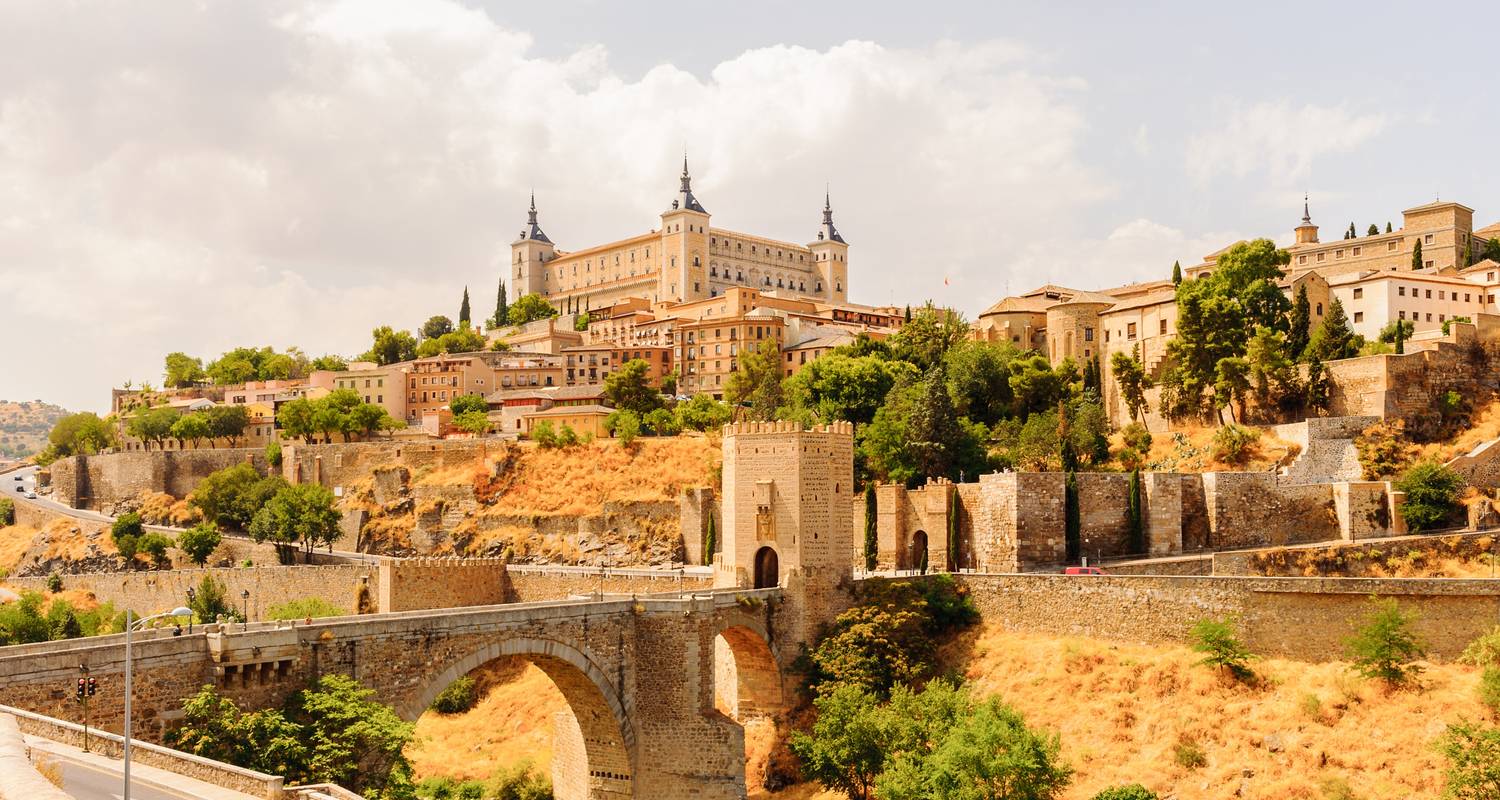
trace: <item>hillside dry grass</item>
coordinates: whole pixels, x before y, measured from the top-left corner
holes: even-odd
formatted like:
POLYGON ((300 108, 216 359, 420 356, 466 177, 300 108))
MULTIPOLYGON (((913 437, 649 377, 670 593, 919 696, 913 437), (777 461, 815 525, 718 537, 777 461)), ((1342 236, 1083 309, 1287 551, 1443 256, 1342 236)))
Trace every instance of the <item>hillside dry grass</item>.
POLYGON ((1449 438, 1428 443, 1420 446, 1417 455, 1418 460, 1430 459, 1445 462, 1455 457, 1466 454, 1480 444, 1500 437, 1500 400, 1492 400, 1474 411, 1470 417, 1470 425, 1449 438))
MULTIPOLYGON (((1369 800, 1439 797, 1445 761, 1431 747, 1448 722, 1490 718, 1475 698, 1478 669, 1452 664, 1428 664, 1419 690, 1391 692, 1358 679, 1340 662, 1315 664, 1275 659, 1253 662, 1264 681, 1252 689, 1195 664, 1198 656, 1184 647, 1124 645, 1096 640, 1011 633, 983 624, 946 647, 943 658, 981 694, 996 694, 1023 713, 1029 723, 1061 734, 1063 757, 1077 772, 1064 800, 1085 800, 1110 785, 1135 782, 1178 800, 1207 800, 1239 796, 1251 800, 1355 798, 1369 800), (1178 765, 1177 747, 1189 743, 1202 750, 1207 764, 1194 770, 1178 765)), ((488 675, 494 687, 470 713, 444 718, 429 712, 417 724, 422 742, 410 752, 419 775, 486 776, 496 767, 528 760, 546 773, 550 768, 552 714, 567 707, 548 678, 536 668, 506 665, 488 675)), ((764 792, 758 779, 775 737, 768 724, 752 724, 746 732, 750 797, 780 800, 842 800, 841 796, 814 785, 797 785, 776 793, 764 792)))
MULTIPOLYGON (((1198 425, 1168 432, 1152 431, 1152 445, 1146 459, 1148 471, 1179 472, 1193 473, 1215 471, 1266 471, 1276 466, 1288 463, 1300 453, 1300 446, 1277 438, 1270 428, 1251 426, 1260 432, 1260 438, 1251 446, 1249 461, 1240 465, 1229 465, 1213 458, 1213 437, 1219 426, 1198 425)), ((1117 453, 1121 446, 1121 436, 1117 433, 1111 437, 1111 444, 1117 453)))
POLYGON ((24 525, 0 526, 0 570, 9 573, 14 572, 32 546, 40 531, 33 527, 24 525))

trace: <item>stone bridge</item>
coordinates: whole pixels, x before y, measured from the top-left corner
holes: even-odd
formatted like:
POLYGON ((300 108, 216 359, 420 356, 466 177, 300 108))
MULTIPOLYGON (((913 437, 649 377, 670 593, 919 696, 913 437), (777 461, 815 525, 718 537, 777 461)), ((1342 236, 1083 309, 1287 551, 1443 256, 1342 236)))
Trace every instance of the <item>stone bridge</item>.
MULTIPOLYGON (((573 717, 558 720, 553 771, 557 798, 744 798, 744 732, 737 719, 781 709, 785 690, 780 667, 795 655, 775 637, 782 589, 720 590, 677 597, 653 597, 518 604, 332 618, 305 623, 214 626, 177 637, 160 630, 136 635, 134 729, 143 738, 156 739, 181 713, 182 700, 210 683, 246 708, 270 707, 320 675, 336 673, 355 677, 408 720, 417 719, 445 686, 485 663, 506 656, 522 656, 546 672, 567 700, 573 717)), ((82 715, 71 691, 83 664, 101 685, 89 709, 93 723, 118 732, 122 723, 123 637, 116 635, 0 649, 0 703, 75 721, 82 715)))

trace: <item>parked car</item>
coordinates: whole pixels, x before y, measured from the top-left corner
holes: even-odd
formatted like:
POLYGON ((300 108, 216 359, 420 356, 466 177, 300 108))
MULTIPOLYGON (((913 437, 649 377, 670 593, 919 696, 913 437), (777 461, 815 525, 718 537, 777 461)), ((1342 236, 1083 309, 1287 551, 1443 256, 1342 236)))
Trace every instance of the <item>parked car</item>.
POLYGON ((13 479, 15 481, 21 481, 23 480, 23 476, 19 475, 15 475, 13 479))
POLYGON ((1105 575, 1104 571, 1097 567, 1067 567, 1064 571, 1064 575, 1105 575))
POLYGON ((17 493, 24 493, 26 490, 24 486, 18 486, 14 488, 17 493))
POLYGON ((26 499, 33 500, 37 499, 37 495, 33 492, 26 492, 24 496, 26 499))

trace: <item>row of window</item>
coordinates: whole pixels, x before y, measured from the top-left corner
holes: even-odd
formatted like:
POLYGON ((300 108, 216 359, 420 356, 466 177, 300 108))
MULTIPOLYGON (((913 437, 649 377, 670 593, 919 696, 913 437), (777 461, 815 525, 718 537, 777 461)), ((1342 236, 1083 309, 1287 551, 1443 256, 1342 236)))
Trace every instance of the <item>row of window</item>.
MULTIPOLYGON (((336 381, 337 388, 357 388, 358 379, 340 379, 336 381)), ((383 378, 375 378, 375 387, 383 387, 383 378)), ((372 379, 366 378, 364 381, 364 388, 371 388, 371 383, 372 379)))
MULTIPOLYGON (((1459 302, 1459 292, 1439 289, 1437 293, 1437 300, 1450 300, 1454 302, 1459 302)), ((1423 290, 1416 287, 1411 287, 1410 296, 1414 298, 1419 297, 1419 293, 1425 292, 1425 299, 1432 299, 1434 290, 1429 288, 1423 290)), ((1363 297, 1363 288, 1356 288, 1353 292, 1354 299, 1359 299, 1363 297)), ((1406 297, 1408 287, 1404 286, 1398 286, 1398 296, 1406 297)), ((1462 296, 1462 302, 1471 302, 1471 293, 1465 292, 1462 296)), ((1472 296, 1478 298, 1480 302, 1484 302, 1484 294, 1473 294, 1472 296)), ((1493 302, 1492 298, 1489 302, 1493 302)))

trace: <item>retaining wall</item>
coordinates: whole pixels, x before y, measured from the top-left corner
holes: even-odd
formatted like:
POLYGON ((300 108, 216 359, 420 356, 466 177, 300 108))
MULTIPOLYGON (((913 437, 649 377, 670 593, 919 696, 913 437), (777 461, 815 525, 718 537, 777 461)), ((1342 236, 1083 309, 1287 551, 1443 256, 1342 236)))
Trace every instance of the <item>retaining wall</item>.
POLYGON ((48 467, 56 501, 78 508, 97 509, 139 496, 143 492, 164 492, 178 498, 186 497, 201 480, 216 471, 247 461, 263 474, 268 470, 263 450, 251 448, 228 448, 177 451, 128 452, 60 459, 48 467))

